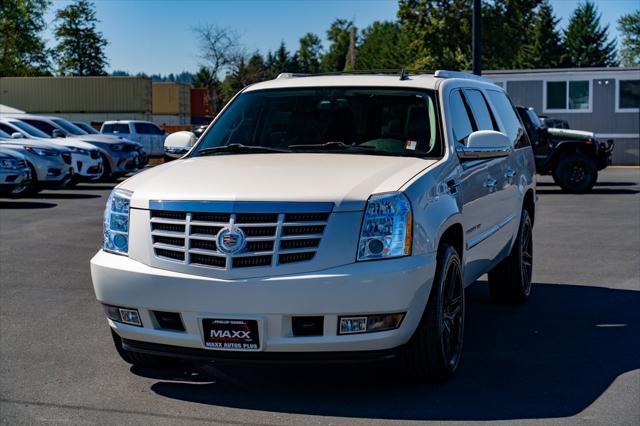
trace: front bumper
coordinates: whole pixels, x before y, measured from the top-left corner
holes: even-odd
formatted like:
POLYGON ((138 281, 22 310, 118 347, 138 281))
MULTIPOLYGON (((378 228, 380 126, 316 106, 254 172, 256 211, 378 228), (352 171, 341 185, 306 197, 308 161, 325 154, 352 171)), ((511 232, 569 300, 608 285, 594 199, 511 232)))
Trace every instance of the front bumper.
POLYGON ((72 166, 74 170, 74 174, 83 179, 89 180, 93 180, 97 179, 101 176, 103 169, 102 159, 100 157, 96 158, 91 158, 91 156, 76 153, 72 153, 72 166))
POLYGON ((261 352, 255 352, 253 358, 260 358, 262 353, 298 352, 303 353, 367 351, 387 350, 398 347, 406 343, 415 331, 426 305, 435 272, 435 255, 413 256, 399 259, 349 264, 317 272, 262 278, 225 280, 173 272, 151 267, 126 257, 99 251, 91 261, 92 280, 97 299, 105 304, 138 309, 144 327, 129 325, 108 320, 110 325, 125 342, 137 342, 203 350, 213 357, 224 352, 224 358, 244 357, 246 353, 206 349, 203 343, 202 318, 256 319, 260 325, 261 352), (338 335, 338 316, 407 312, 398 329, 362 334, 338 335), (292 316, 322 316, 324 320, 322 336, 293 336, 291 321, 292 316), (173 331, 160 328, 150 311, 178 312, 186 331, 173 331))
POLYGON ((146 155, 143 155, 134 150, 134 151, 109 151, 111 171, 115 174, 124 174, 138 170, 146 165, 146 155))
POLYGON ((612 154, 615 144, 613 140, 609 140, 605 142, 599 142, 598 149, 598 153, 597 160, 598 170, 602 170, 612 164, 612 154))

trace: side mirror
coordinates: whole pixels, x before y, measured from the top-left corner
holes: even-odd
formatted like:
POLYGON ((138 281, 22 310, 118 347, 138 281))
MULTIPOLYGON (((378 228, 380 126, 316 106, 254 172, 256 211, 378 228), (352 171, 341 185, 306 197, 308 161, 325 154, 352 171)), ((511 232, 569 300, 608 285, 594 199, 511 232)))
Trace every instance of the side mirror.
POLYGON ((57 129, 53 129, 52 134, 53 137, 56 138, 64 138, 67 136, 61 130, 57 129))
POLYGON ((458 145, 455 149, 460 160, 477 160, 504 157, 510 155, 512 149, 511 142, 505 134, 496 131, 488 130, 482 130, 471 133, 468 137, 466 145, 458 145))
POLYGON ((197 139, 193 133, 188 131, 177 131, 179 132, 172 133, 167 136, 164 143, 164 149, 165 155, 171 158, 179 158, 186 154, 193 146, 197 139))
POLYGON ((18 132, 15 132, 11 134, 11 138, 16 139, 20 139, 24 138, 24 135, 18 132))

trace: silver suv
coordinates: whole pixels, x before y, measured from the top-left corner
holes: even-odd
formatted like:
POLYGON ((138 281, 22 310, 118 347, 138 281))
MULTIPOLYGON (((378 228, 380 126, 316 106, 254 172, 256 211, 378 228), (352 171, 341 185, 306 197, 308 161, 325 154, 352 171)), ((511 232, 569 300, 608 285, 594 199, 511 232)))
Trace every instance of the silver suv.
MULTIPOLYGON (((344 359, 383 359, 402 355, 413 377, 442 381, 454 375, 461 360, 465 318, 465 288, 487 272, 492 296, 500 302, 523 302, 530 296, 532 277, 532 230, 535 213, 534 157, 525 131, 505 91, 489 81, 463 73, 442 71, 427 75, 341 75, 307 76, 287 75, 246 88, 231 101, 183 158, 138 174, 117 186, 110 196, 105 211, 103 247, 90 262, 96 297, 103 305, 118 353, 129 363, 147 365, 178 357, 241 361, 344 359)), ((191 143, 193 136, 183 132, 168 136, 171 146, 191 143)))

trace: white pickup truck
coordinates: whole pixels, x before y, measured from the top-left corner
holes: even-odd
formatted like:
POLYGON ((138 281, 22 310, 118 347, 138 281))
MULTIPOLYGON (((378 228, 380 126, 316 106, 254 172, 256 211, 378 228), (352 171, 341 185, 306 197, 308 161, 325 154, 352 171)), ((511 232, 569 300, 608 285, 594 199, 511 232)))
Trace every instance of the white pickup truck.
POLYGON ((164 143, 167 136, 167 133, 155 124, 147 121, 131 120, 119 120, 117 121, 105 121, 102 125, 100 133, 105 134, 114 135, 140 143, 148 156, 162 156, 164 153, 164 143))
MULTIPOLYGON (((230 102, 184 157, 129 178, 112 191, 105 211, 103 248, 90 260, 95 295, 102 304, 118 351, 125 361, 138 365, 161 365, 180 358, 233 361, 383 359, 400 356, 415 379, 445 381, 457 371, 462 353, 465 316, 465 288, 487 272, 492 296, 499 302, 523 302, 530 296, 532 279, 532 230, 535 212, 534 156, 522 124, 504 90, 481 78, 460 72, 440 71, 426 75, 339 75, 313 76, 286 75, 247 87, 230 102)), ((175 134, 172 146, 192 143, 191 135, 175 134)))

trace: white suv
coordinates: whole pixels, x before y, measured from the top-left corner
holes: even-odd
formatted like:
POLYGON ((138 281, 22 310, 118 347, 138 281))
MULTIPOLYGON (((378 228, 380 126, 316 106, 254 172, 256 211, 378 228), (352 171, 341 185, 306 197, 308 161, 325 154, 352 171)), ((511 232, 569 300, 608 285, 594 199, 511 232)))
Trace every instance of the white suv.
POLYGON ((520 121, 503 88, 465 73, 441 71, 428 75, 344 75, 310 76, 287 75, 246 88, 230 102, 184 158, 146 171, 121 183, 110 195, 105 213, 103 247, 90 262, 96 298, 102 303, 119 353, 129 363, 149 366, 178 358, 239 361, 305 359, 382 359, 401 355, 415 377, 441 381, 453 376, 460 362, 465 316, 464 288, 488 272, 491 294, 501 302, 522 302, 530 295, 532 271, 532 230, 535 208, 534 156, 520 121))

